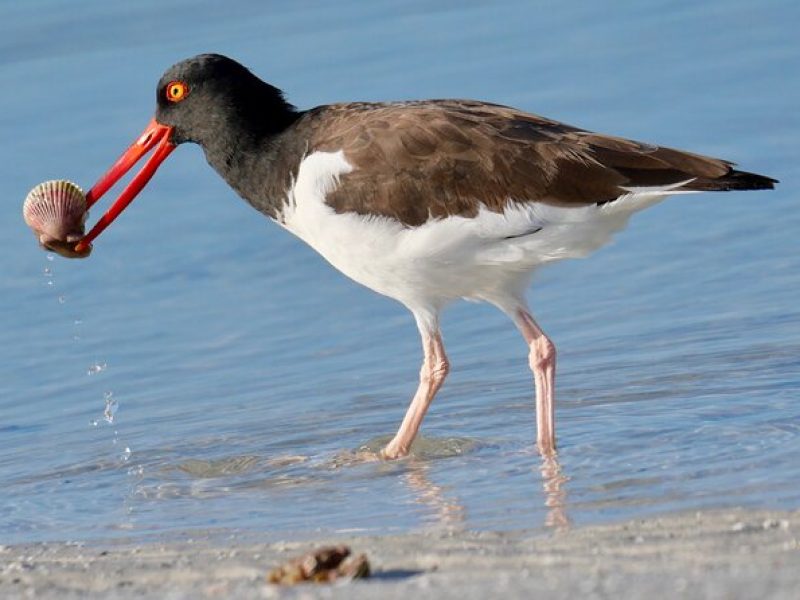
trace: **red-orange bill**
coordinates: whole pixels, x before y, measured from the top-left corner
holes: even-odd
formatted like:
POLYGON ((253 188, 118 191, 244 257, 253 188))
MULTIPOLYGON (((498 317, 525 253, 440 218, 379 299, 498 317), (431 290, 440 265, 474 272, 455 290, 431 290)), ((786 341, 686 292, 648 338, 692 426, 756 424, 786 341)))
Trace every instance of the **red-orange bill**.
POLYGON ((114 164, 97 182, 86 195, 87 208, 94 204, 145 155, 155 147, 155 150, 139 172, 133 178, 115 202, 86 235, 74 246, 77 253, 86 252, 93 240, 121 214, 150 180, 159 166, 176 147, 170 140, 171 127, 163 125, 152 119, 139 137, 118 159, 114 164))

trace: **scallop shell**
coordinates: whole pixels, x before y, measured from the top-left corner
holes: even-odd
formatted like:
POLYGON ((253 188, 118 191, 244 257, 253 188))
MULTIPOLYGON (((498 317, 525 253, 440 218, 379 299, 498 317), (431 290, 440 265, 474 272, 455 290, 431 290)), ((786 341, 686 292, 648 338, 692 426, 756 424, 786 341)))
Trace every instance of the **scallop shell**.
POLYGON ((26 224, 31 227, 42 245, 54 242, 77 242, 83 237, 85 220, 88 214, 86 200, 82 189, 74 183, 64 180, 54 180, 41 183, 34 187, 26 197, 23 207, 23 214, 26 224))

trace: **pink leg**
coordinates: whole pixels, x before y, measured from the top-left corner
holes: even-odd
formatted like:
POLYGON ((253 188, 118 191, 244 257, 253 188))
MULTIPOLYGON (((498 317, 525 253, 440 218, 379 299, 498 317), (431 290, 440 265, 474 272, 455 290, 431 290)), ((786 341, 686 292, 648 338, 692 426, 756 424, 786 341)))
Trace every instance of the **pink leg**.
POLYGON ((394 437, 381 452, 382 458, 393 459, 405 456, 409 453, 410 447, 417 434, 423 419, 436 393, 443 383, 449 371, 449 364, 445 352, 440 332, 437 330, 432 334, 422 331, 422 342, 424 354, 424 359, 420 372, 420 382, 417 390, 398 431, 394 437))
POLYGON ((516 311, 515 322, 529 346, 529 364, 534 376, 536 399, 537 440, 539 450, 542 455, 554 455, 556 446, 555 439, 554 399, 556 349, 551 340, 547 337, 527 310, 521 308, 516 311))

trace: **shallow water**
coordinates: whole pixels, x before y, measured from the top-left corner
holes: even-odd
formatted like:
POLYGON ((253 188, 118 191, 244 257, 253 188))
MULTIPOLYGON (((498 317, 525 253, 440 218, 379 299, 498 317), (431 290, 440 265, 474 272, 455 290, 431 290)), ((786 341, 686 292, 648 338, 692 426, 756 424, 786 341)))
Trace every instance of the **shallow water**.
POLYGON ((5 3, 0 9, 2 215, 0 297, 4 337, 0 362, 0 542, 165 534, 201 528, 263 532, 267 536, 304 536, 337 531, 388 532, 433 527, 484 529, 538 528, 566 522, 588 523, 674 510, 733 505, 786 508, 800 507, 800 274, 797 140, 800 135, 800 50, 795 31, 800 9, 792 2, 621 2, 612 11, 595 3, 562 7, 524 2, 369 3, 238 3, 235 8, 195 0, 169 3, 5 3), (359 447, 377 448, 396 428, 416 385, 420 348, 412 318, 402 307, 348 281, 302 244, 252 211, 217 178, 194 146, 176 151, 138 200, 98 242, 89 261, 47 260, 18 215, 26 190, 45 178, 70 178, 88 187, 140 131, 152 113, 154 84, 168 64, 203 50, 231 54, 280 87, 302 108, 335 100, 474 97, 513 105, 593 129, 725 157, 783 180, 778 191, 674 198, 638 216, 614 244, 588 259, 543 269, 530 292, 536 315, 559 346, 558 462, 542 462, 532 447, 535 423, 524 346, 507 320, 489 306, 458 304, 444 315, 444 334, 454 369, 427 418, 415 458, 391 464, 357 460, 359 447))

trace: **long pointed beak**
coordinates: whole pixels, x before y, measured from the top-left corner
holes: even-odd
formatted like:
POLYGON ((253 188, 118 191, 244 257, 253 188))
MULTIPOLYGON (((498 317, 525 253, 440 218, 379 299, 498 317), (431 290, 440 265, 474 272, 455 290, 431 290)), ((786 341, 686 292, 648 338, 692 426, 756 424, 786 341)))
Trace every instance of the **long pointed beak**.
POLYGON ((154 175, 158 167, 177 146, 170 141, 171 127, 163 125, 152 119, 137 140, 123 153, 109 170, 97 182, 86 195, 87 208, 94 204, 145 155, 155 147, 155 151, 113 204, 94 226, 78 243, 75 248, 75 252, 83 252, 87 250, 94 239, 119 216, 124 209, 129 205, 154 175))

